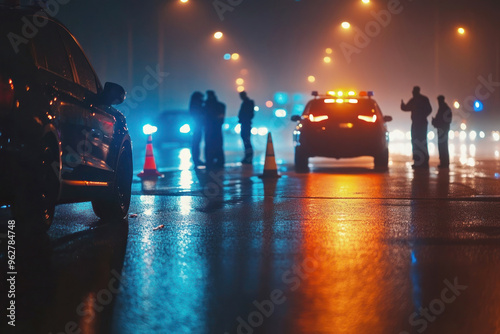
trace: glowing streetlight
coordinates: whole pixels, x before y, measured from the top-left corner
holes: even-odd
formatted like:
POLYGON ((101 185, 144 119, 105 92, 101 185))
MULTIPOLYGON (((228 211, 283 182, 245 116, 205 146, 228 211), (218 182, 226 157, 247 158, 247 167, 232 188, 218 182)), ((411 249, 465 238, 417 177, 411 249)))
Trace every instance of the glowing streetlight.
POLYGON ((327 64, 331 63, 332 60, 331 57, 327 56, 323 58, 324 63, 328 63, 327 64))
POLYGON ((333 52, 334 51, 330 48, 328 48, 325 50, 326 54, 332 54, 333 52))
POLYGON ((458 34, 463 35, 466 33, 465 29, 463 27, 459 27, 457 30, 458 34))
POLYGON ((370 0, 362 0, 362 3, 365 4, 369 4, 370 2, 370 0))
POLYGON ((184 4, 188 2, 190 0, 180 0, 180 2, 184 4))
POLYGON ((454 107, 455 109, 459 109, 460 107, 460 103, 457 101, 454 102, 454 107))
POLYGON ((316 79, 315 77, 311 75, 312 76, 308 76, 307 80, 309 81, 307 82, 313 83, 317 80, 316 79))
POLYGON ((236 61, 237 60, 241 57, 240 56, 238 53, 234 53, 231 55, 231 59, 236 61))
POLYGON ((214 38, 219 40, 220 39, 223 37, 223 33, 219 31, 214 33, 214 38))
POLYGON ((236 84, 241 86, 242 85, 244 84, 244 79, 240 78, 236 79, 236 84))
POLYGON ((245 91, 245 88, 242 86, 238 86, 237 89, 238 92, 242 92, 245 91))
POLYGON ((351 25, 349 22, 345 21, 346 22, 342 22, 341 26, 342 28, 347 30, 348 29, 352 26, 351 25))

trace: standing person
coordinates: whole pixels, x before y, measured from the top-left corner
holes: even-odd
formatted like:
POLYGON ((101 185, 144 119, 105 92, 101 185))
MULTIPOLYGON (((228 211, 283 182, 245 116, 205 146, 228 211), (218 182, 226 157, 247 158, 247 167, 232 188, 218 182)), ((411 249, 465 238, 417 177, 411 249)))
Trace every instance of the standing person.
POLYGON ((442 94, 437 98, 438 100, 439 107, 435 118, 432 119, 432 125, 437 129, 438 135, 438 146, 440 162, 439 168, 449 168, 449 158, 448 139, 448 135, 450 130, 450 126, 452 119, 452 112, 450 107, 445 102, 445 98, 442 94))
POLYGON ((203 94, 197 91, 192 94, 190 100, 189 111, 193 122, 192 125, 193 126, 192 133, 192 144, 191 153, 193 161, 195 167, 204 165, 203 161, 200 158, 200 145, 204 128, 205 120, 205 116, 203 106, 203 94))
POLYGON ((254 111, 255 105, 253 100, 249 99, 246 92, 242 90, 239 95, 243 102, 242 103, 238 114, 239 122, 241 125, 241 136, 244 146, 245 150, 245 154, 244 158, 241 162, 244 164, 252 164, 253 154, 253 148, 251 142, 251 136, 252 120, 254 116, 254 111))
POLYGON ((405 104, 403 100, 401 100, 401 110, 411 112, 411 117, 412 123, 411 128, 412 146, 414 165, 413 163, 412 168, 429 168, 429 157, 427 139, 427 128, 428 124, 427 117, 433 112, 428 98, 420 93, 420 87, 415 86, 412 92, 413 98, 409 100, 409 102, 405 104))
POLYGON ((223 140, 222 127, 224 120, 226 108, 225 104, 218 101, 214 91, 210 90, 206 92, 207 98, 205 102, 206 123, 205 140, 205 151, 206 165, 207 169, 222 168, 224 167, 225 159, 223 149, 223 140))

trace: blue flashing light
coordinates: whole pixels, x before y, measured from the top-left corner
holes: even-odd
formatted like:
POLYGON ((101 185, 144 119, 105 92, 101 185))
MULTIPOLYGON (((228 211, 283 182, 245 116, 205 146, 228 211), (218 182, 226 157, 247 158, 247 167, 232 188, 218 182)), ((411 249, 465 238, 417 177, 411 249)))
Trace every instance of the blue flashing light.
POLYGON ((481 101, 477 100, 474 103, 474 111, 477 112, 483 111, 484 107, 483 103, 481 101))
POLYGON ((230 60, 231 58, 231 54, 227 53, 225 54, 224 55, 224 59, 226 60, 230 60))

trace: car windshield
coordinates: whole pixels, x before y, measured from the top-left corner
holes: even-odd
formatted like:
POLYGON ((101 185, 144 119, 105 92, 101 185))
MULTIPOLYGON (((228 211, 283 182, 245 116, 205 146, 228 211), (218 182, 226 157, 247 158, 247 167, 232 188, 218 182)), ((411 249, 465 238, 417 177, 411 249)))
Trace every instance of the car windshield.
POLYGON ((365 99, 355 99, 351 102, 347 99, 343 100, 343 103, 337 103, 335 98, 330 99, 320 99, 311 101, 305 111, 304 115, 312 114, 316 116, 321 115, 329 116, 329 119, 338 120, 349 120, 353 118, 357 118, 358 115, 363 115, 370 116, 376 113, 375 104, 373 100, 365 99), (351 103, 355 101, 358 103, 351 103))

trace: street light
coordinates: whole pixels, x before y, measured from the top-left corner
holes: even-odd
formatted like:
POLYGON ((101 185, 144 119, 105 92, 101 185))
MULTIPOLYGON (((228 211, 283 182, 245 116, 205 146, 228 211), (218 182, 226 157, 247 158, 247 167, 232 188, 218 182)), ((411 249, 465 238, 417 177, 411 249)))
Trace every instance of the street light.
POLYGON ((222 38, 223 37, 223 33, 219 31, 214 33, 214 38, 218 40, 222 38))
POLYGON ((348 29, 352 26, 351 25, 350 23, 345 21, 346 22, 342 22, 341 26, 342 28, 347 30, 348 29))
POLYGON ((331 63, 332 60, 331 57, 327 56, 323 58, 324 63, 328 63, 327 64, 331 63))
POLYGON ((235 61, 239 59, 240 57, 241 56, 237 53, 233 53, 231 56, 231 59, 235 61))
POLYGON ((370 0, 362 0, 362 3, 365 4, 369 4, 370 2, 370 0))
POLYGON ((317 79, 313 76, 312 75, 308 76, 308 80, 310 83, 314 83, 316 80, 317 79))
POLYGON ((457 30, 458 34, 463 35, 466 33, 465 29, 463 27, 459 27, 457 30))
POLYGON ((180 2, 184 4, 188 2, 190 0, 180 0, 180 2))

